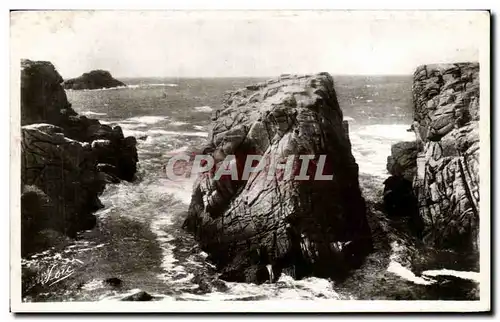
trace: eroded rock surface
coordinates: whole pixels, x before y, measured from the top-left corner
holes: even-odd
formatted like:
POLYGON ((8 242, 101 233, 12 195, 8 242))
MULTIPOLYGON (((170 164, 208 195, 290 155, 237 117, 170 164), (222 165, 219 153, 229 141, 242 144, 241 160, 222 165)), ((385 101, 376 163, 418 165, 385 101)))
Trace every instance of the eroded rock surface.
MULTIPOLYGON (((424 222, 424 240, 431 245, 454 248, 470 247, 477 248, 479 219, 479 63, 459 63, 443 65, 426 65, 418 67, 414 74, 413 94, 415 123, 411 126, 416 133, 417 143, 404 143, 408 149, 393 149, 393 155, 388 161, 404 159, 405 168, 391 173, 395 175, 414 173, 411 179, 414 191, 418 199, 418 210, 424 222), (417 153, 414 147, 418 147, 417 153)), ((388 164, 389 169, 395 168, 388 164)))
MULTIPOLYGON (((226 155, 235 155, 236 159, 228 166, 236 168, 240 178, 248 155, 257 154, 266 157, 276 157, 281 163, 290 155, 314 155, 317 161, 319 155, 326 155, 324 174, 333 174, 333 180, 315 181, 315 165, 309 167, 310 180, 284 179, 278 175, 269 181, 267 171, 252 172, 247 180, 215 180, 213 171, 197 177, 185 227, 194 234, 204 250, 210 254, 209 258, 222 272, 222 278, 233 281, 260 282, 276 280, 283 271, 298 278, 310 275, 334 277, 342 275, 351 267, 359 264, 364 256, 372 249, 371 235, 366 216, 365 202, 361 194, 358 181, 358 167, 351 153, 351 146, 341 110, 338 104, 332 77, 327 72, 312 76, 283 75, 279 78, 228 93, 221 108, 214 113, 212 129, 204 152, 211 155, 221 164, 226 155)), ((296 162, 293 170, 296 175, 301 163, 296 162)))
POLYGON ((98 196, 102 193, 107 182, 117 183, 121 180, 133 181, 136 170, 137 154, 135 137, 125 137, 120 127, 113 127, 102 124, 97 120, 78 115, 71 107, 61 83, 62 78, 50 62, 22 60, 21 83, 21 162, 22 195, 21 200, 22 244, 23 254, 29 253, 40 241, 45 242, 45 238, 37 236, 48 231, 59 233, 63 236, 74 237, 77 231, 93 228, 97 219, 91 214, 102 206, 98 196))

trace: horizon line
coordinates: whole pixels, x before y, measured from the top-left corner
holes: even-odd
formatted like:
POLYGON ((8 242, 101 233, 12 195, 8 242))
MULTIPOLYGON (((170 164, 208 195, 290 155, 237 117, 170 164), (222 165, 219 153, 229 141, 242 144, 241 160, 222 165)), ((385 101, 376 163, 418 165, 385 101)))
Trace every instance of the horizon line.
MULTIPOLYGON (((245 75, 225 76, 210 76, 206 75, 200 76, 195 76, 191 75, 187 76, 175 76, 171 75, 165 76, 160 76, 156 75, 150 76, 118 76, 112 75, 112 77, 117 79, 146 78, 185 78, 189 79, 212 78, 218 78, 222 79, 227 78, 265 78, 270 79, 279 77, 282 75, 315 75, 321 73, 319 72, 315 73, 285 73, 272 75, 256 76, 245 75)), ((355 76, 365 76, 363 77, 372 76, 385 76, 389 77, 394 76, 413 76, 413 73, 397 74, 396 73, 392 74, 337 74, 329 73, 332 77, 355 76)), ((67 79, 81 77, 80 76, 64 78, 65 80, 67 79)))

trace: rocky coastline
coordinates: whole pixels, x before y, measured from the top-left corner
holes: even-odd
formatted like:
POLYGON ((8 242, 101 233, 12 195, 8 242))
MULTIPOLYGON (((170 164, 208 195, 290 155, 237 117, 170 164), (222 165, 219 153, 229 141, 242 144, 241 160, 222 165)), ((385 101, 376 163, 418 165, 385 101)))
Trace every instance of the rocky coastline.
MULTIPOLYGON (((422 240, 428 245, 441 248, 478 251, 479 229, 479 71, 479 63, 455 63, 457 64, 424 65, 417 68, 413 77, 414 122, 410 129, 415 132, 416 138, 415 142, 402 142, 392 146, 392 155, 388 157, 388 170, 392 176, 386 183, 386 196, 402 193, 400 189, 390 182, 402 177, 410 186, 416 200, 415 209, 423 222, 422 240)), ((388 207, 394 207, 389 201, 388 207)))
POLYGON ((78 114, 71 108, 62 85, 63 79, 50 62, 23 60, 21 66, 21 183, 21 233, 22 237, 21 246, 23 256, 47 247, 56 240, 75 237, 78 231, 90 229, 96 225, 96 219, 93 213, 102 207, 99 197, 108 183, 117 183, 122 180, 133 181, 138 160, 135 137, 125 137, 119 126, 110 126, 78 114))

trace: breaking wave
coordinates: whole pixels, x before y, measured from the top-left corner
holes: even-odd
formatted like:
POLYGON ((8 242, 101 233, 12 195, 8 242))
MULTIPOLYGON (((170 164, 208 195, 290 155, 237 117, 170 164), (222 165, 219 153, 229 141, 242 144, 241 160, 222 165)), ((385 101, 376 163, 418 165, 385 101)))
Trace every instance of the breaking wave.
POLYGON ((194 107, 194 111, 195 110, 199 112, 210 112, 214 110, 209 106, 200 106, 198 107, 194 107))

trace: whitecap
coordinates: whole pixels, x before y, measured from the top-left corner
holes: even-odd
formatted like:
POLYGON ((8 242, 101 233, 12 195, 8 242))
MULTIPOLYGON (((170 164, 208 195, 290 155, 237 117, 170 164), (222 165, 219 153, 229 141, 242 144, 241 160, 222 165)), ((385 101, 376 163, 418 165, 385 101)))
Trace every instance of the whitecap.
POLYGON ((194 129, 202 131, 205 130, 205 127, 197 125, 193 125, 193 127, 194 129))
POLYGON ((129 87, 126 85, 124 86, 110 87, 106 88, 92 89, 83 89, 84 92, 93 91, 105 91, 114 90, 125 89, 129 87))
POLYGON ((355 119, 351 117, 347 116, 344 116, 343 119, 345 121, 355 121, 355 119))
POLYGON ((379 124, 377 125, 370 125, 351 129, 349 137, 351 142, 352 152, 359 166, 360 173, 378 177, 380 179, 388 177, 386 168, 387 158, 391 153, 391 145, 401 141, 413 141, 415 138, 414 133, 407 131, 408 126, 397 124, 387 125, 379 124))
POLYGON ((193 185, 195 180, 193 176, 192 178, 187 178, 180 180, 167 180, 167 185, 166 192, 172 195, 176 199, 180 201, 185 205, 189 205, 191 201, 193 185))
POLYGON ((87 115, 85 116, 89 115, 90 117, 90 115, 99 116, 103 116, 107 115, 107 113, 103 113, 90 111, 83 111, 78 114, 87 115))
POLYGON ((195 110, 199 112, 211 112, 213 109, 209 106, 201 106, 199 107, 194 107, 195 110))
POLYGON ((127 88, 132 89, 144 88, 153 87, 177 87, 178 85, 179 84, 171 83, 142 83, 144 84, 140 84, 128 85, 127 88))
POLYGON ((365 101, 368 103, 370 103, 374 101, 369 99, 365 101))
POLYGON ((176 126, 180 126, 184 125, 189 124, 189 123, 181 121, 174 121, 170 123, 169 124, 169 125, 176 126))
POLYGON ((154 124, 162 121, 168 119, 168 117, 166 116, 139 116, 135 117, 132 117, 127 119, 121 122, 131 122, 149 124, 154 124))
POLYGON ((179 153, 184 152, 188 149, 188 146, 183 146, 181 147, 167 152, 166 155, 169 156, 175 155, 179 153))
POLYGON ((375 124, 366 126, 357 131, 358 134, 365 137, 371 137, 379 139, 384 139, 397 142, 402 141, 411 141, 415 140, 415 136, 413 132, 408 132, 407 130, 410 126, 403 124, 375 124))
POLYGON ((132 136, 137 137, 135 138, 146 137, 147 135, 147 133, 145 131, 133 130, 123 129, 123 133, 125 137, 132 136))
POLYGON ((152 129, 154 130, 150 130, 146 133, 151 134, 169 135, 178 136, 185 136, 202 137, 206 137, 208 136, 208 132, 200 132, 176 131, 172 131, 157 129, 152 129))
POLYGON ((178 85, 179 84, 169 83, 154 83, 150 84, 145 84, 145 86, 158 87, 177 87, 178 85))

